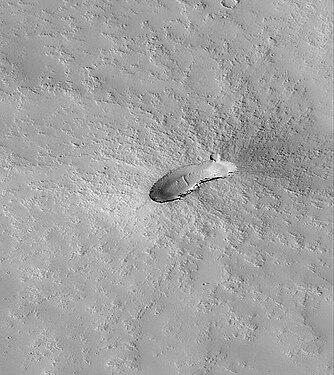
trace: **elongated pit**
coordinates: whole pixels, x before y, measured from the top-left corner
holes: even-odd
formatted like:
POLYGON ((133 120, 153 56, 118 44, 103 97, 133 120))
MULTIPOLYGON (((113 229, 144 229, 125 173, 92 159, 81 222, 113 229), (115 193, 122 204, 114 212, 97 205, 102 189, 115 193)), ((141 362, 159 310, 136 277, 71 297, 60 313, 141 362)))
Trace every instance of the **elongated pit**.
POLYGON ((210 161, 206 161, 199 164, 195 164, 181 167, 169 172, 156 182, 152 187, 149 194, 150 198, 155 201, 161 203, 180 199, 194 190, 202 183, 215 179, 228 177, 234 173, 238 168, 231 162, 221 160, 219 154, 212 154, 210 157, 210 161))

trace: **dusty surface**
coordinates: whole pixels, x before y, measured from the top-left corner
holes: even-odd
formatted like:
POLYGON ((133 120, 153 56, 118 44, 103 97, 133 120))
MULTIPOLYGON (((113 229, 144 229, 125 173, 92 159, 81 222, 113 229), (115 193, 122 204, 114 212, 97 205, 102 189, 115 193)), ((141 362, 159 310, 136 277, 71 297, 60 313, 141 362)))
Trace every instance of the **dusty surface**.
POLYGON ((98 375, 117 374, 170 375, 263 375, 326 375, 331 373, 332 323, 331 199, 332 5, 330 0, 257 0, 189 1, 26 0, 1 2, 0 147, 1 173, 1 207, 0 306, 1 342, 0 373, 6 375, 98 375), (232 179, 212 181, 181 201, 164 204, 153 203, 147 193, 154 182, 171 168, 207 160, 211 152, 221 152, 224 158, 235 163, 240 170, 232 179))

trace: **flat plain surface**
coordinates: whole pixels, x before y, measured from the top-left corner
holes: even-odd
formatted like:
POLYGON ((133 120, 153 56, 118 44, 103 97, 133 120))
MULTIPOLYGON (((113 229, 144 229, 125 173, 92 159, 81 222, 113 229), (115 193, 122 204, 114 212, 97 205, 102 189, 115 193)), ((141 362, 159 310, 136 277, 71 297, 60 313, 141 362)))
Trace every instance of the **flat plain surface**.
POLYGON ((332 373, 332 106, 332 3, 328 0, 256 0, 190 1, 25 0, 0 2, 0 200, 0 373, 4 375, 178 375, 328 375, 332 373), (172 168, 207 160, 212 152, 220 152, 223 158, 237 164, 239 171, 233 178, 209 182, 182 200, 158 205, 147 196, 153 183, 172 168))

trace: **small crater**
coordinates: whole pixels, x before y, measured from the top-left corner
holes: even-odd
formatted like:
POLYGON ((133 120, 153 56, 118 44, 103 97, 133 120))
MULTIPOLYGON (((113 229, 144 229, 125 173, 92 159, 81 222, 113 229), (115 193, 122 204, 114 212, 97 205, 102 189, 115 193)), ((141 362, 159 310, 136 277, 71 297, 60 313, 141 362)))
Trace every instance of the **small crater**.
POLYGON ((222 0, 221 3, 222 6, 226 8, 232 9, 236 7, 236 5, 241 1, 239 0, 222 0))

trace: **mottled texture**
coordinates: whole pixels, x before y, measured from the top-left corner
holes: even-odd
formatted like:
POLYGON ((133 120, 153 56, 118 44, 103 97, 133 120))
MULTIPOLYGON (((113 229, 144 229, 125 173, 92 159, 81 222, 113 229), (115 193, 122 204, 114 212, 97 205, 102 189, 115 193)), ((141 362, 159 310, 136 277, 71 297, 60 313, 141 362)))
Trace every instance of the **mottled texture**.
POLYGON ((161 0, 140 1, 76 0, 26 0, 0 2, 0 162, 0 251, 0 313, 1 335, 0 373, 7 375, 139 375, 329 375, 332 371, 332 145, 332 2, 328 0, 225 0, 221 1, 161 0), (148 192, 153 182, 172 167, 205 161, 212 149, 239 167, 232 179, 212 181, 183 200, 159 205, 149 199, 148 192))

